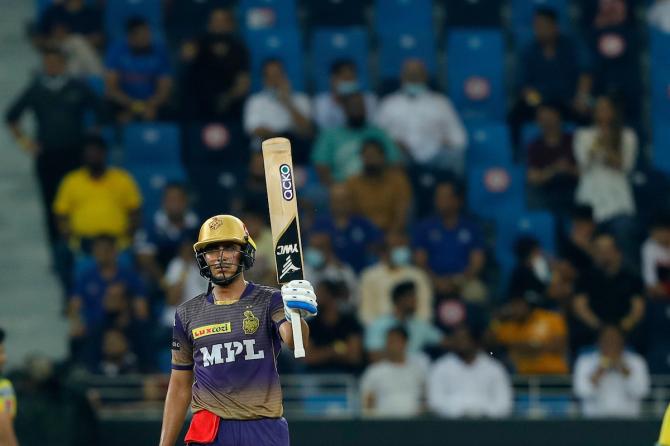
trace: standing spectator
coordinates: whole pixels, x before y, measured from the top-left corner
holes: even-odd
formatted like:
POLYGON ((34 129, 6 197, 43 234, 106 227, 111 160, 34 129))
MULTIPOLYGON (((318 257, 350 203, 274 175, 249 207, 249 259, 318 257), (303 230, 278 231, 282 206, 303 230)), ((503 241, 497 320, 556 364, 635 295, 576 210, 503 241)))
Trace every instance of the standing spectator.
MULTIPOLYGON (((261 214, 252 209, 246 209, 242 214, 241 218, 245 223, 249 232, 250 237, 255 241, 257 249, 254 264, 252 269, 245 271, 245 278, 249 281, 260 284, 272 284, 276 282, 277 277, 276 272, 274 247, 271 228, 269 224, 269 213, 261 214)), ((266 204, 267 206, 267 199, 265 199, 266 204)))
POLYGON ((367 119, 369 122, 375 114, 377 105, 377 98, 374 93, 361 91, 355 63, 351 60, 347 59, 338 59, 331 64, 330 71, 330 91, 320 93, 314 98, 313 105, 314 120, 321 130, 344 126, 346 122, 345 112, 343 108, 343 103, 349 95, 361 93, 364 99, 367 119))
POLYGON ((580 54, 579 47, 567 37, 560 33, 556 10, 541 7, 536 9, 533 21, 534 39, 523 51, 518 64, 520 74, 517 89, 517 101, 509 117, 514 145, 518 147, 520 140, 520 131, 522 123, 534 118, 537 106, 542 103, 551 102, 560 104, 581 118, 588 113, 590 108, 592 80, 584 55, 580 54))
POLYGON ((116 119, 123 124, 135 119, 142 119, 152 121, 156 120, 163 114, 172 94, 173 82, 169 57, 167 49, 155 40, 148 22, 142 18, 136 17, 128 20, 126 27, 127 42, 119 42, 110 47, 105 60, 106 70, 106 94, 114 109, 116 119))
POLYGON ((594 118, 595 126, 579 129, 575 135, 574 152, 581 172, 576 197, 577 203, 589 205, 593 208, 595 221, 615 236, 629 258, 635 258, 639 253, 636 246, 632 247, 635 229, 633 219, 636 213, 632 187, 628 178, 634 167, 638 152, 638 144, 636 135, 632 129, 623 126, 621 113, 612 98, 603 96, 597 99, 594 118))
POLYGON ((299 164, 305 163, 308 158, 305 141, 312 136, 312 130, 310 104, 309 97, 305 93, 293 92, 281 61, 277 59, 270 59, 265 61, 262 68, 263 78, 263 90, 250 96, 244 106, 244 129, 251 138, 256 138, 252 145, 259 147, 262 140, 281 135, 288 137, 299 146, 294 151, 294 156, 299 164))
POLYGON ((96 374, 111 378, 139 372, 137 364, 137 357, 130 349, 129 342, 123 331, 113 328, 104 332, 102 339, 102 359, 94 371, 96 374))
POLYGON ((38 27, 42 38, 45 38, 51 35, 55 27, 64 26, 72 33, 86 38, 93 47, 101 48, 104 42, 102 14, 98 7, 92 2, 84 0, 65 0, 61 2, 53 2, 41 16, 38 27))
POLYGON ((427 270, 431 276, 436 293, 440 295, 461 295, 466 301, 483 302, 486 298, 486 289, 480 278, 486 260, 479 228, 461 214, 463 195, 459 186, 453 182, 442 182, 436 186, 434 197, 435 215, 419 223, 414 231, 413 244, 415 250, 414 255, 416 265, 427 270))
POLYGON ((593 212, 591 207, 586 205, 576 206, 573 211, 569 233, 561 237, 559 249, 561 257, 569 262, 579 275, 592 267, 593 261, 593 241, 596 230, 596 225, 593 219, 593 212))
POLYGON ((670 215, 664 213, 656 217, 651 226, 651 230, 649 238, 643 243, 641 256, 642 260, 642 270, 644 282, 648 295, 655 298, 667 299, 670 295, 670 215))
POLYGON ((399 325, 404 326, 408 333, 408 340, 407 349, 408 353, 417 353, 429 348, 439 347, 443 342, 444 336, 440 330, 430 323, 416 316, 417 303, 416 286, 413 282, 404 282, 397 285, 392 292, 393 307, 392 312, 378 318, 366 327, 365 336, 365 348, 372 360, 378 360, 383 357, 386 338, 388 331, 393 327, 399 325))
POLYGON ((244 101, 249 91, 251 84, 249 73, 249 57, 247 49, 243 42, 233 34, 236 28, 233 12, 226 9, 215 9, 211 12, 206 34, 196 42, 188 42, 183 45, 182 56, 189 64, 186 68, 182 86, 186 119, 210 121, 234 119, 239 120, 242 114, 244 101))
POLYGON ((361 377, 361 390, 364 413, 372 416, 408 418, 419 415, 422 411, 422 399, 426 377, 426 369, 420 362, 407 355, 408 332, 401 326, 397 326, 390 329, 387 333, 384 360, 369 366, 361 377))
POLYGON ((319 317, 309 319, 310 335, 310 349, 305 361, 311 371, 331 373, 346 373, 359 372, 363 364, 362 328, 353 316, 341 310, 342 288, 341 283, 326 280, 318 283, 317 290, 319 297, 319 317))
POLYGON ((633 352, 624 350, 624 334, 615 326, 604 326, 599 338, 597 351, 581 355, 576 362, 573 382, 574 392, 582 403, 582 411, 585 416, 590 418, 601 417, 634 418, 639 416, 641 409, 640 404, 642 399, 650 392, 650 379, 647 365, 643 357, 633 352))
POLYGON ((101 113, 100 103, 92 92, 83 84, 68 77, 66 73, 66 62, 62 52, 53 48, 47 48, 42 53, 42 71, 19 96, 7 111, 5 120, 12 134, 18 143, 35 161, 35 169, 39 184, 43 206, 46 213, 51 244, 55 244, 58 234, 56 222, 50 210, 59 184, 67 173, 81 164, 82 145, 85 138, 84 115, 89 110, 95 110, 99 120, 101 113), (34 114, 37 125, 37 135, 33 138, 22 130, 20 120, 25 111, 30 111, 34 114))
POLYGON ((376 120, 377 124, 388 133, 403 150, 413 164, 422 168, 437 168, 449 170, 460 176, 464 168, 464 151, 467 145, 467 134, 461 120, 450 101, 445 95, 430 90, 427 84, 428 74, 423 61, 416 59, 408 59, 404 64, 401 75, 402 86, 400 90, 387 96, 381 101, 376 120))
POLYGON ((331 235, 327 232, 313 231, 309 236, 307 247, 304 252, 305 267, 304 268, 305 277, 312 283, 318 283, 322 281, 327 281, 341 284, 344 289, 346 303, 354 304, 358 302, 358 282, 355 273, 351 267, 337 258, 333 250, 331 235))
POLYGON ((481 350, 478 339, 469 327, 463 325, 453 333, 453 353, 449 353, 435 363, 429 373, 427 389, 428 403, 431 410, 443 418, 479 417, 500 418, 510 415, 513 405, 513 392, 509 376, 501 364, 481 350))
POLYGON ((358 307, 358 317, 361 322, 367 325, 371 323, 376 319, 392 311, 392 290, 399 284, 405 282, 412 282, 416 285, 417 307, 416 316, 427 322, 432 320, 433 310, 432 305, 433 295, 429 277, 424 271, 411 263, 412 252, 409 246, 409 238, 405 232, 391 231, 386 234, 380 260, 376 263, 366 268, 361 272, 360 287, 360 301, 358 307))
POLYGON ((593 343, 598 331, 608 324, 615 325, 627 334, 633 332, 644 317, 645 307, 643 284, 639 277, 623 267, 622 255, 613 237, 604 233, 594 240, 594 268, 579 277, 576 293, 573 304, 573 309, 576 317, 587 330, 582 333, 576 333, 582 338, 576 341, 582 345, 593 343))
POLYGON ((373 139, 362 142, 361 156, 363 168, 361 173, 350 178, 345 182, 354 201, 353 206, 354 212, 367 218, 378 227, 384 231, 406 229, 407 221, 412 203, 412 192, 411 185, 404 171, 391 168, 388 164, 384 149, 379 141, 373 139))
POLYGON ((397 164, 401 159, 401 154, 397 147, 384 131, 368 122, 366 115, 364 96, 358 92, 347 96, 343 101, 343 107, 346 118, 346 125, 335 127, 322 131, 316 141, 312 153, 312 161, 315 165, 321 182, 327 186, 334 182, 340 182, 361 172, 363 163, 360 155, 363 141, 374 139, 378 140, 383 146, 388 164, 397 164))
POLYGON ((530 143, 527 150, 528 162, 527 180, 530 186, 529 195, 530 204, 555 211, 568 212, 574 204, 574 194, 577 182, 578 172, 573 153, 572 135, 563 131, 563 124, 560 106, 546 103, 537 108, 537 123, 541 131, 541 135, 530 143))

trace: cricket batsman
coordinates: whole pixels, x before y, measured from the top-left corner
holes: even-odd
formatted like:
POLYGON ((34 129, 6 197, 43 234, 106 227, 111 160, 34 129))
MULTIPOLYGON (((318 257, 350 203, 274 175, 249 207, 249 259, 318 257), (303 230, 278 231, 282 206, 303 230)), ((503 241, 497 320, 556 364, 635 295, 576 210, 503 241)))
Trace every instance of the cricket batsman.
POLYGON ((0 328, 0 446, 18 446, 18 441, 16 437, 13 425, 13 421, 16 415, 17 406, 15 394, 12 385, 10 381, 2 377, 2 370, 6 362, 6 355, 4 346, 5 332, 0 328))
MULTIPOLYGON (((307 281, 291 281, 279 290, 245 281, 243 272, 254 265, 256 246, 242 221, 232 215, 217 215, 205 221, 200 230, 198 240, 194 245, 195 256, 203 276, 211 281, 208 292, 179 305, 175 315, 172 345, 172 370, 165 405, 160 442, 160 446, 173 446, 181 430, 190 404, 194 414, 185 441, 191 445, 244 446, 289 446, 288 422, 283 418, 282 395, 276 361, 282 341, 292 350, 293 337, 289 310, 295 310, 302 318, 317 315, 317 301, 312 285, 307 281)), ((307 324, 301 319, 303 340, 306 346, 310 331, 307 324)))

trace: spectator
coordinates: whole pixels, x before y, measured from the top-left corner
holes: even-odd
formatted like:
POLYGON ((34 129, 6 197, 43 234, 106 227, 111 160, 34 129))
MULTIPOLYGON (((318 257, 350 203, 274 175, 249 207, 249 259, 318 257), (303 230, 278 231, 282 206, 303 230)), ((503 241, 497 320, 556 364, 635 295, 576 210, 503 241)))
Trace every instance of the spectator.
POLYGON ((167 50, 163 45, 155 41, 149 24, 145 19, 136 17, 128 20, 126 27, 127 42, 120 42, 110 47, 106 57, 106 94, 113 108, 116 119, 121 123, 126 123, 134 119, 155 120, 164 115, 172 93, 173 81, 170 62, 167 50))
POLYGON ((312 232, 325 232, 330 234, 334 252, 339 260, 349 265, 358 273, 372 262, 375 245, 381 241, 382 235, 381 231, 367 219, 354 213, 352 207, 353 199, 345 184, 335 184, 330 189, 330 214, 317 218, 312 228, 312 232))
POLYGON ((244 210, 253 212, 260 215, 269 215, 269 210, 267 200, 267 191, 265 179, 265 170, 262 152, 258 151, 254 151, 250 155, 246 178, 240 190, 240 194, 233 206, 241 211, 244 210))
POLYGON ((513 392, 509 376, 501 364, 481 350, 478 339, 469 327, 462 326, 453 334, 453 352, 436 361, 429 372, 427 388, 428 404, 431 410, 440 416, 448 418, 479 417, 502 418, 511 414, 513 403, 513 392))
MULTIPOLYGON (((268 219, 269 213, 261 214, 252 209, 247 209, 242 214, 241 218, 245 223, 251 237, 256 242, 256 254, 254 264, 252 269, 245 271, 245 280, 261 284, 268 284, 275 283, 277 279, 275 263, 275 255, 272 234, 268 219)), ((267 206, 267 198, 265 203, 267 206)))
POLYGON ((140 372, 137 363, 137 357, 130 349, 128 340, 123 332, 117 329, 108 329, 103 335, 102 340, 102 359, 94 373, 108 377, 115 377, 140 372))
POLYGON ((190 239, 199 229, 200 221, 198 217, 190 207, 189 198, 185 185, 178 183, 169 183, 163 190, 162 207, 152 217, 145 229, 139 230, 135 238, 134 247, 137 257, 138 264, 152 280, 159 282, 168 264, 178 253, 180 245, 185 238, 190 239))
POLYGON ((563 131, 562 114, 560 107, 556 105, 545 103, 537 108, 537 123, 541 131, 541 135, 530 143, 527 150, 528 162, 527 180, 530 186, 529 191, 529 198, 530 204, 539 207, 562 212, 567 212, 572 208, 574 201, 574 194, 577 182, 578 172, 573 154, 572 135, 563 131))
POLYGON ((405 173, 401 170, 391 168, 387 162, 384 149, 379 141, 373 139, 362 142, 361 157, 363 164, 362 172, 349 178, 346 183, 353 201, 354 212, 367 218, 378 227, 384 231, 406 229, 407 221, 412 203, 412 191, 410 182, 405 173))
POLYGON ((367 121, 364 97, 360 92, 346 96, 342 104, 346 118, 346 124, 342 126, 324 130, 319 135, 315 143, 312 154, 312 161, 315 165, 321 182, 327 186, 334 182, 340 182, 361 172, 363 163, 360 154, 362 146, 362 142, 371 138, 376 139, 383 145, 387 160, 391 165, 400 162, 401 154, 396 146, 384 131, 372 125, 367 121))
POLYGON ((576 362, 573 382, 574 392, 581 401, 583 415, 590 418, 602 417, 635 418, 639 416, 641 411, 640 402, 650 391, 650 378, 646 363, 643 357, 633 352, 624 350, 624 334, 615 326, 604 326, 601 332, 598 343, 598 350, 590 353, 583 353, 576 362))
POLYGON ((101 48, 104 42, 102 14, 98 7, 92 2, 84 0, 65 0, 61 2, 54 2, 45 10, 40 19, 38 27, 42 38, 50 36, 56 27, 63 26, 67 28, 71 33, 85 37, 92 46, 97 48, 101 48))
POLYGON ((579 51, 579 47, 567 37, 561 34, 558 23, 557 13, 552 9, 542 7, 536 9, 533 21, 534 39, 523 51, 518 64, 520 74, 517 89, 517 99, 508 119, 512 130, 512 137, 515 147, 519 146, 521 125, 535 116, 537 106, 542 103, 551 102, 561 104, 578 117, 586 117, 590 108, 592 79, 584 57, 579 51))
POLYGON ((464 171, 464 150, 467 145, 467 134, 459 116, 446 96, 430 90, 427 84, 428 74, 422 60, 410 59, 404 63, 401 75, 402 86, 400 90, 387 96, 381 101, 376 121, 379 126, 386 131, 406 154, 412 163, 423 168, 439 168, 449 170, 459 175, 464 171))
POLYGON ((365 336, 365 348, 372 360, 376 361, 383 357, 385 343, 388 331, 394 326, 403 325, 408 333, 408 340, 407 349, 408 353, 417 353, 427 348, 436 348, 442 344, 444 336, 435 326, 416 316, 417 303, 416 286, 413 282, 402 282, 394 287, 392 293, 393 308, 391 313, 379 317, 366 327, 365 336))
POLYGON ((66 76, 66 63, 63 53, 56 49, 49 47, 42 52, 42 71, 19 96, 7 111, 6 121, 12 134, 18 143, 35 161, 35 170, 38 178, 43 206, 47 216, 49 235, 51 243, 56 244, 58 233, 56 222, 50 210, 59 184, 65 175, 80 164, 82 147, 85 136, 84 116, 88 110, 94 109, 99 120, 101 116, 100 103, 92 92, 83 84, 66 76), (20 120, 23 114, 27 109, 34 114, 37 126, 36 138, 32 138, 21 129, 20 120))
POLYGON ((601 234, 594 241, 594 268, 579 277, 576 293, 573 304, 573 310, 576 317, 586 330, 581 333, 577 333, 581 338, 581 345, 589 344, 595 341, 596 334, 603 326, 608 324, 615 325, 626 333, 634 332, 644 317, 645 303, 643 296, 643 284, 639 277, 623 268, 622 255, 614 238, 607 234, 601 234))
POLYGON ((569 234, 560 238, 560 253, 562 258, 568 261, 577 272, 579 274, 588 270, 592 267, 593 261, 593 241, 596 229, 596 225, 593 219, 593 212, 591 207, 586 205, 578 206, 573 210, 569 234))
MULTIPOLYGON (((312 131, 310 103, 308 96, 303 93, 293 92, 282 63, 279 59, 270 59, 265 61, 262 68, 263 78, 263 90, 250 96, 244 106, 244 129, 250 137, 255 139, 254 145, 260 148, 260 140, 282 135, 289 137, 293 142, 308 140, 312 135, 312 131)), ((294 150, 294 156, 297 163, 305 163, 308 157, 306 149, 299 151, 294 150)))
POLYGON ((352 268, 337 258, 333 250, 331 235, 327 232, 313 231, 309 236, 308 245, 304 252, 304 259, 305 263, 304 270, 305 276, 311 283, 318 283, 325 280, 342 284, 346 295, 344 300, 348 303, 353 304, 358 302, 358 283, 356 275, 352 268))
POLYGON ((612 98, 598 97, 595 108, 595 126, 579 129, 575 135, 574 152, 581 172, 576 197, 577 203, 589 205, 593 208, 594 218, 597 223, 615 235, 627 254, 637 256, 639 252, 632 253, 634 225, 634 217, 636 212, 632 187, 628 177, 635 165, 638 151, 637 137, 632 129, 623 126, 621 113, 612 98))
POLYGON ((233 34, 236 28, 233 12, 226 9, 215 9, 211 12, 206 34, 196 42, 188 42, 183 45, 182 56, 189 62, 183 80, 182 89, 187 119, 211 121, 234 119, 239 120, 242 114, 244 101, 249 91, 251 84, 249 73, 249 55, 244 43, 233 34))
POLYGON ((517 374, 527 375, 562 374, 568 373, 568 365, 566 360, 567 332, 565 321, 562 316, 558 313, 538 308, 531 300, 521 296, 514 295, 507 304, 503 306, 491 326, 494 342, 506 350, 517 374))
POLYGON ((407 355, 408 332, 401 326, 396 326, 387 331, 384 360, 369 366, 362 375, 360 383, 364 413, 373 416, 407 418, 416 416, 423 412, 422 403, 426 378, 426 369, 421 362, 412 358, 407 355))
POLYGON ((374 93, 361 91, 361 87, 359 83, 357 71, 355 63, 349 59, 338 59, 331 64, 330 71, 330 91, 319 93, 314 99, 313 104, 314 120, 321 130, 341 127, 346 124, 346 118, 344 108, 344 103, 349 95, 361 93, 363 96, 367 120, 370 121, 375 114, 377 105, 377 98, 374 93))
POLYGON ((479 228, 461 214, 463 195, 459 186, 453 182, 442 182, 436 186, 434 198, 435 215, 419 223, 414 231, 413 243, 415 263, 420 267, 429 271, 436 293, 441 296, 461 295, 468 302, 483 302, 486 298, 486 289, 480 278, 486 260, 479 228))
POLYGON ((412 282, 416 285, 417 307, 416 316, 427 322, 432 320, 433 311, 432 304, 433 296, 429 278, 423 270, 411 264, 411 251, 407 234, 399 231, 391 231, 386 234, 380 260, 362 271, 360 281, 360 302, 358 306, 358 318, 363 324, 368 325, 378 318, 392 312, 392 290, 399 284, 405 282, 412 282))
POLYGON ((102 61, 94 46, 84 37, 79 34, 72 33, 65 24, 55 24, 52 28, 49 38, 51 44, 59 49, 64 54, 67 61, 67 72, 70 76, 87 81, 90 76, 102 77, 104 71, 102 61))
POLYGON ((313 318, 308 321, 310 329, 310 343, 309 354, 306 358, 306 363, 312 371, 331 373, 354 372, 359 372, 363 364, 362 329, 354 317, 341 311, 339 299, 344 298, 341 283, 326 280, 318 282, 317 289, 319 297, 319 317, 313 318))
POLYGON ((643 243, 641 256, 642 260, 642 270, 644 282, 648 295, 654 298, 665 299, 670 297, 670 215, 663 213, 656 217, 651 226, 651 230, 649 238, 643 243))
POLYGON ((647 11, 647 20, 649 24, 658 30, 665 33, 670 33, 670 0, 656 0, 647 11))

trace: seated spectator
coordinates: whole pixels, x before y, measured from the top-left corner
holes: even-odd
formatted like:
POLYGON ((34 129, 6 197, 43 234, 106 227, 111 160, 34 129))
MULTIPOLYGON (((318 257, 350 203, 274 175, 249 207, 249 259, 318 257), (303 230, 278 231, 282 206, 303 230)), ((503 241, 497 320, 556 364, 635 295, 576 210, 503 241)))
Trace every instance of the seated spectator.
POLYGON ((454 332, 453 339, 453 351, 435 362, 429 373, 427 386, 428 406, 433 412, 442 417, 451 418, 475 417, 502 418, 511 414, 513 406, 513 391, 508 373, 500 363, 481 350, 479 339, 468 326, 463 325, 454 332))
MULTIPOLYGON (((253 140, 252 145, 259 147, 262 140, 282 135, 294 140, 306 140, 312 136, 312 125, 310 119, 311 114, 309 97, 305 94, 293 91, 285 72, 282 62, 278 59, 270 59, 265 61, 262 68, 263 78, 263 90, 248 97, 244 106, 244 129, 253 140)), ((294 151, 294 158, 296 163, 301 164, 306 162, 308 158, 306 149, 301 152, 294 151)))
POLYGON ((567 260, 576 271, 579 274, 590 269, 593 263, 593 241, 596 229, 596 225, 593 219, 593 212, 591 207, 586 205, 576 206, 572 213, 571 223, 569 233, 561 237, 559 247, 561 258, 567 260))
POLYGON ((550 311, 537 307, 532 301, 522 296, 514 295, 500 310, 491 327, 494 342, 506 350, 517 374, 528 375, 563 374, 568 373, 568 365, 566 359, 567 331, 564 319, 559 313, 550 311))
POLYGON ((375 114, 377 105, 377 98, 375 94, 371 92, 362 92, 358 77, 356 66, 354 62, 348 59, 338 59, 331 64, 330 71, 330 91, 320 93, 314 98, 313 105, 313 118, 319 128, 323 130, 332 128, 343 127, 346 123, 346 118, 343 104, 349 95, 360 93, 363 95, 367 120, 370 122, 375 114))
POLYGON ((182 83, 183 101, 185 108, 185 117, 190 120, 212 121, 233 119, 238 120, 242 114, 244 101, 250 89, 251 83, 249 72, 249 57, 247 49, 243 42, 234 35, 236 28, 234 16, 231 10, 217 8, 211 12, 206 34, 196 41, 187 41, 182 48, 182 57, 187 63, 182 83))
POLYGON ((378 227, 384 231, 406 229, 407 221, 412 203, 412 190, 411 185, 404 171, 388 166, 384 149, 379 141, 372 139, 362 142, 361 155, 363 168, 361 173, 351 177, 345 183, 353 200, 353 206, 354 212, 367 218, 378 227))
POLYGON ((401 75, 402 86, 400 90, 387 96, 381 101, 376 118, 377 124, 389 134, 407 156, 411 163, 423 167, 445 169, 459 175, 463 173, 464 165, 464 151, 467 145, 467 134, 459 116, 448 98, 443 94, 429 89, 427 70, 422 60, 410 59, 404 63, 401 75))
POLYGON ((312 162, 316 167, 321 183, 327 186, 334 182, 341 182, 361 172, 363 163, 360 155, 363 141, 374 139, 378 140, 383 146, 388 164, 397 164, 401 159, 401 154, 397 147, 384 131, 369 123, 366 117, 366 110, 363 94, 355 93, 345 97, 342 104, 346 118, 346 123, 341 126, 323 130, 319 135, 315 143, 312 153, 312 162))
POLYGON ((407 355, 408 332, 401 326, 391 328, 387 333, 384 356, 383 360, 369 366, 361 377, 360 386, 364 414, 371 416, 407 418, 416 416, 423 412, 422 403, 427 369, 421 362, 407 355))
POLYGON ((594 267, 580 276, 577 284, 576 293, 573 304, 573 310, 577 319, 582 325, 583 331, 574 335, 580 336, 581 346, 593 343, 599 330, 609 324, 617 326, 625 333, 634 333, 644 316, 645 310, 645 305, 643 285, 639 277, 634 273, 624 269, 622 255, 613 237, 603 233, 594 240, 594 267))
POLYGON ((633 352, 624 350, 625 339, 623 333, 615 326, 604 326, 599 338, 597 351, 581 354, 576 362, 573 380, 573 388, 576 395, 581 401, 583 415, 590 418, 608 417, 625 418, 637 418, 641 412, 641 401, 650 392, 650 379, 647 365, 643 357, 633 352))
POLYGON ((413 282, 416 286, 417 306, 416 317, 428 322, 432 320, 433 310, 432 306, 433 296, 429 276, 421 269, 411 264, 411 251, 407 234, 403 232, 391 231, 386 234, 384 246, 382 248, 380 261, 362 270, 360 281, 360 301, 358 307, 358 318, 363 324, 368 325, 378 318, 392 312, 392 290, 399 284, 405 282, 413 282))
POLYGON ((316 291, 319 297, 319 317, 309 319, 310 337, 309 353, 305 359, 310 371, 332 373, 355 373, 360 371, 363 365, 362 328, 353 316, 341 310, 342 284, 326 280, 318 283, 316 291))
POLYGON ((649 24, 658 30, 666 33, 670 33, 670 0, 655 0, 654 4, 647 10, 647 20, 649 24))
POLYGON ((245 271, 245 279, 252 282, 260 284, 275 284, 277 280, 275 261, 275 257, 272 234, 269 224, 269 213, 260 214, 251 208, 243 211, 240 218, 244 221, 251 237, 255 242, 257 248, 253 268, 245 271))
POLYGON ((93 2, 85 0, 65 0, 61 2, 53 2, 44 12, 39 20, 38 29, 42 39, 48 38, 53 32, 55 27, 64 26, 72 33, 86 38, 93 47, 101 48, 104 42, 103 23, 102 14, 98 6, 93 2))
POLYGON ((435 215, 422 221, 415 227, 413 240, 415 264, 429 271, 437 296, 460 296, 471 302, 482 302, 486 299, 487 291, 480 277, 486 261, 480 229, 461 214, 463 195, 459 186, 453 182, 442 182, 436 186, 434 198, 435 215))
POLYGON ((172 93, 173 81, 169 56, 166 48, 161 44, 155 41, 150 26, 144 18, 130 18, 126 25, 127 42, 119 42, 111 46, 107 54, 105 62, 106 68, 106 94, 113 108, 116 119, 121 123, 126 123, 134 119, 140 119, 154 121, 164 114, 172 93))
POLYGON ((304 272, 306 279, 313 283, 317 283, 324 281, 339 283, 343 286, 346 295, 344 301, 349 304, 354 304, 358 302, 358 281, 355 273, 351 267, 337 258, 333 250, 331 235, 328 232, 312 231, 309 236, 307 246, 304 252, 304 272))
POLYGON ((129 342, 124 333, 118 329, 113 328, 108 330, 103 334, 102 349, 102 358, 94 373, 108 377, 116 377, 128 374, 138 373, 139 369, 137 365, 137 357, 130 349, 129 342))
POLYGON ((381 241, 383 234, 375 225, 365 218, 354 213, 352 208, 353 198, 345 184, 335 184, 330 189, 330 214, 318 218, 310 231, 314 232, 325 232, 330 234, 334 252, 339 260, 351 266, 357 273, 370 264, 374 258, 373 250, 381 241))
POLYGON ((632 187, 629 177, 635 166, 638 152, 638 144, 636 135, 632 129, 623 126, 621 112, 612 98, 602 96, 598 98, 595 107, 594 126, 576 130, 574 146, 575 155, 580 171, 580 176, 576 196, 577 203, 589 205, 593 208, 594 219, 597 223, 615 236, 624 249, 629 258, 638 256, 637 247, 629 246, 634 243, 634 218, 636 211, 632 187))
POLYGON ((665 213, 657 216, 652 224, 649 238, 643 243, 641 256, 642 260, 642 271, 644 282, 648 295, 653 298, 666 299, 670 297, 670 215, 665 213))
POLYGON ((170 183, 163 188, 162 206, 152 217, 144 229, 139 230, 135 237, 134 246, 139 266, 152 280, 159 282, 168 264, 178 253, 180 245, 185 238, 189 239, 199 230, 200 220, 190 207, 189 198, 185 185, 178 183, 170 183))
POLYGON ((519 147, 521 124, 534 118, 538 104, 550 102, 560 104, 581 120, 589 115, 592 80, 584 55, 580 53, 579 46, 560 32, 556 10, 542 7, 536 9, 533 21, 534 39, 523 51, 517 65, 520 73, 517 89, 517 99, 508 119, 512 130, 512 139, 515 147, 519 147))
POLYGON ((365 348, 369 355, 371 360, 376 361, 383 357, 387 333, 393 327, 399 325, 404 326, 408 333, 408 340, 407 349, 408 353, 416 353, 428 348, 438 348, 444 342, 444 336, 442 332, 430 323, 416 316, 417 303, 416 286, 413 282, 403 282, 394 287, 392 293, 393 308, 391 312, 374 320, 371 324, 366 326, 365 335, 365 348))
POLYGON ((250 211, 263 216, 269 215, 269 210, 267 200, 267 191, 265 179, 265 170, 263 156, 261 151, 253 151, 250 155, 249 161, 244 180, 239 189, 239 195, 233 198, 234 201, 232 207, 239 212, 250 211))
POLYGON ((530 186, 529 197, 530 205, 562 212, 567 212, 572 208, 574 201, 574 194, 577 182, 578 172, 573 154, 572 135, 563 131, 561 109, 556 104, 543 104, 537 108, 537 122, 542 134, 529 144, 527 151, 528 163, 527 179, 530 186))
POLYGON ((96 49, 86 38, 79 34, 72 33, 65 24, 55 23, 49 36, 49 43, 58 48, 65 55, 67 62, 67 71, 70 76, 86 81, 90 76, 103 77, 104 71, 102 60, 96 49))

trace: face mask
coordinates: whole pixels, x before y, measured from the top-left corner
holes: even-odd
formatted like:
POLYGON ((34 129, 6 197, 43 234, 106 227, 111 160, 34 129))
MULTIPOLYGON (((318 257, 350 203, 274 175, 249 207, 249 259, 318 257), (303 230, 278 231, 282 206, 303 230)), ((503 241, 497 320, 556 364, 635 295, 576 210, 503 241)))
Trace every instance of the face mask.
POLYGON ((335 90, 338 95, 348 95, 356 93, 359 91, 359 87, 358 82, 354 81, 341 81, 336 84, 335 90))
POLYGON ((533 258, 531 262, 531 266, 537 278, 541 280, 542 282, 547 283, 551 280, 551 272, 548 261, 544 258, 546 257, 540 255, 533 258))
POLYGON ((427 89, 426 85, 421 83, 407 82, 403 84, 403 91, 410 96, 414 97, 423 94, 427 89))
POLYGON ((401 247, 396 247, 391 250, 390 257, 391 263, 396 266, 405 266, 410 264, 411 260, 411 249, 407 246, 399 246, 401 247))
POLYGON ((320 269, 325 263, 325 257, 322 252, 314 248, 309 247, 305 250, 304 255, 306 264, 315 269, 320 269))
POLYGON ((383 166, 377 165, 365 165, 363 169, 366 175, 375 176, 380 175, 383 171, 383 166))
POLYGON ((47 75, 43 75, 41 78, 41 82, 43 86, 49 90, 53 91, 57 91, 62 89, 66 84, 68 79, 66 75, 51 76, 47 75))

